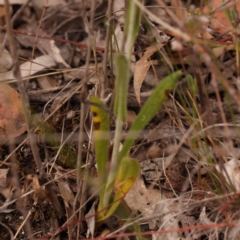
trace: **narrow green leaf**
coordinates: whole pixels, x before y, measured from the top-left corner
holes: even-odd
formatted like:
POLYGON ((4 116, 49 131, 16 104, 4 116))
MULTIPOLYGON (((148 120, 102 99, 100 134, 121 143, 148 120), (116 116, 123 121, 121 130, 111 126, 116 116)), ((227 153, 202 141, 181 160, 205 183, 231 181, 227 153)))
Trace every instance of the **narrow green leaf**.
POLYGON ((91 107, 91 111, 93 115, 94 129, 94 139, 96 158, 100 187, 100 199, 99 206, 102 210, 102 205, 107 177, 107 169, 108 151, 108 147, 110 134, 109 129, 109 117, 107 111, 103 109, 105 107, 102 101, 100 100, 95 96, 93 96, 91 100, 93 104, 91 107))
POLYGON ((117 177, 116 176, 115 187, 115 192, 111 207, 110 208, 106 213, 104 216, 100 215, 98 216, 101 217, 98 221, 102 221, 106 219, 112 215, 118 207, 121 202, 121 201, 132 187, 134 184, 139 175, 140 171, 140 167, 139 163, 136 159, 132 159, 128 157, 126 157, 122 159, 117 177))
POLYGON ((127 111, 127 95, 128 91, 129 73, 129 66, 126 57, 122 54, 116 54, 115 58, 116 62, 116 77, 115 92, 114 111, 115 114, 118 119, 122 121, 126 121, 127 111))
POLYGON ((167 77, 163 79, 155 89, 145 104, 132 125, 127 135, 121 151, 119 156, 119 160, 126 156, 132 145, 140 133, 144 128, 151 120, 158 111, 166 99, 168 95, 168 91, 171 91, 175 86, 179 77, 180 77, 182 71, 178 71, 173 73, 167 77))

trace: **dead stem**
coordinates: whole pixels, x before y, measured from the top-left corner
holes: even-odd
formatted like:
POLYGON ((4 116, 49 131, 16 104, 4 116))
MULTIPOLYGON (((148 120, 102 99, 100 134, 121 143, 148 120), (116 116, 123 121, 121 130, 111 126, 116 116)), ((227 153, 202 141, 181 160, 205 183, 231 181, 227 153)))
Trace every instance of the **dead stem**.
MULTIPOLYGON (((94 13, 95 15, 94 9, 95 11, 95 1, 92 1, 91 5, 90 22, 88 26, 88 21, 86 15, 87 14, 84 14, 84 18, 88 28, 87 31, 89 35, 89 42, 87 50, 87 54, 85 66, 86 66, 84 79, 82 81, 82 87, 80 95, 81 102, 80 106, 81 110, 80 119, 79 138, 78 147, 77 171, 77 179, 78 193, 76 194, 76 198, 75 203, 76 203, 78 202, 76 200, 79 199, 80 205, 81 207, 86 201, 86 193, 87 183, 87 174, 85 174, 85 179, 83 183, 81 167, 83 162, 82 156, 83 147, 84 135, 82 134, 84 131, 84 125, 86 110, 86 102, 85 104, 86 97, 88 90, 87 91, 88 74, 90 62, 91 52, 94 40, 93 31, 94 13)), ((79 235, 81 228, 82 223, 78 223, 77 239, 79 239, 79 235)), ((79 213, 79 217, 81 220, 84 216, 84 209, 80 209, 82 210, 79 213)), ((75 204, 74 208, 76 211, 76 204, 75 204)), ((84 1, 82 3, 84 6, 84 1)))

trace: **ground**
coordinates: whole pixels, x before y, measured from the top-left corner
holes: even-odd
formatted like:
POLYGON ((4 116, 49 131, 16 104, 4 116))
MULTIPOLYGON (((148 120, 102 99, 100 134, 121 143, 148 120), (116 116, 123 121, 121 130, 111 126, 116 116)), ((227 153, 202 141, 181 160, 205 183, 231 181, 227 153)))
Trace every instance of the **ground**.
POLYGON ((126 160, 126 171, 135 184, 130 187, 119 182, 124 175, 118 175, 111 197, 123 186, 128 187, 122 196, 121 203, 111 217, 104 221, 99 221, 99 195, 101 203, 101 170, 97 166, 98 146, 105 148, 96 141, 97 131, 108 127, 106 123, 109 118, 109 140, 107 144, 107 159, 104 175, 109 176, 114 149, 118 119, 114 105, 114 99, 117 94, 116 83, 118 64, 114 55, 119 51, 127 55, 125 47, 126 12, 129 8, 124 6, 124 1, 115 1, 111 9, 111 0, 85 1, 76 0, 40 1, 10 0, 10 13, 6 4, 0 10, 1 40, 2 44, 0 62, 0 239, 83 239, 91 237, 99 239, 122 237, 134 239, 142 235, 149 239, 239 239, 239 155, 239 119, 240 113, 238 31, 240 3, 212 1, 213 7, 203 5, 204 1, 149 0, 141 10, 142 15, 131 56, 129 83, 127 87, 127 118, 122 125, 118 152, 124 149, 131 128, 149 100, 159 88, 157 96, 149 106, 160 103, 156 112, 135 140, 128 154, 132 161, 126 160), (163 89, 172 79, 167 77, 181 69, 174 87, 163 89), (91 101, 93 95, 98 96, 104 103, 91 101), (163 104, 158 100, 164 97, 163 104))

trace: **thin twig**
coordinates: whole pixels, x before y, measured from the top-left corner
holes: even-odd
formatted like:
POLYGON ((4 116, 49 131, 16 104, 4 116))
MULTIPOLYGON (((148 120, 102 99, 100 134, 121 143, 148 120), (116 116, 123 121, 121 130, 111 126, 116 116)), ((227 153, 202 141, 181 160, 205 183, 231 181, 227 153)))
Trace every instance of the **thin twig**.
MULTIPOLYGON (((90 22, 88 29, 89 39, 90 39, 87 50, 87 54, 85 66, 86 66, 85 72, 85 76, 82 82, 82 87, 80 95, 81 102, 80 106, 81 110, 80 119, 79 140, 78 145, 78 149, 77 170, 77 179, 78 193, 76 197, 76 199, 80 196, 81 197, 80 201, 80 205, 84 204, 86 200, 86 196, 83 196, 86 194, 79 194, 84 192, 84 188, 86 187, 86 178, 85 181, 85 187, 83 186, 82 179, 81 167, 83 159, 82 158, 84 135, 82 134, 84 131, 84 125, 86 108, 85 103, 86 98, 88 90, 87 91, 88 74, 90 62, 91 52, 93 41, 93 23, 94 19, 95 1, 92 1, 91 7, 90 22)), ((80 211, 80 219, 83 218, 83 211, 80 211)), ((87 18, 85 13, 84 18, 85 22, 88 23, 88 22, 87 18)), ((77 240, 79 236, 79 231, 77 231, 77 240)), ((81 227, 79 222, 78 229, 81 227)), ((76 210, 76 205, 74 207, 76 210)), ((83 9, 85 9, 84 6, 83 9)))
POLYGON ((7 31, 9 41, 11 56, 12 54, 13 64, 13 74, 17 81, 19 91, 22 99, 23 105, 24 107, 25 105, 25 110, 24 112, 27 130, 30 144, 34 159, 35 162, 38 170, 40 173, 42 170, 42 163, 40 158, 38 149, 33 132, 30 125, 30 108, 29 101, 27 93, 25 89, 24 82, 22 79, 19 64, 17 51, 15 42, 12 30, 12 24, 10 18, 10 6, 8 2, 8 0, 5 0, 6 19, 7 31))

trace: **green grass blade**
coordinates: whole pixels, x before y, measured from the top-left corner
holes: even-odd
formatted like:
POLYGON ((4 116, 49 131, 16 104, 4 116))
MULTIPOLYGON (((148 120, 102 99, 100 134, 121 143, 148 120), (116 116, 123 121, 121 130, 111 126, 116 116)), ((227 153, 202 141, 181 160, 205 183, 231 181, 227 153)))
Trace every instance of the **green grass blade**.
POLYGON ((132 125, 127 135, 121 151, 119 157, 119 159, 121 159, 127 155, 132 145, 140 133, 144 128, 150 121, 154 116, 160 108, 163 103, 166 99, 168 94, 168 91, 171 91, 175 86, 179 77, 180 77, 182 71, 178 71, 173 73, 167 77, 163 79, 155 89, 145 104, 132 125))
POLYGON ((129 70, 128 63, 126 57, 122 54, 116 54, 115 61, 116 59, 116 78, 115 95, 114 108, 114 112, 117 118, 122 121, 126 121, 127 111, 127 96, 128 90, 129 74, 129 70))

